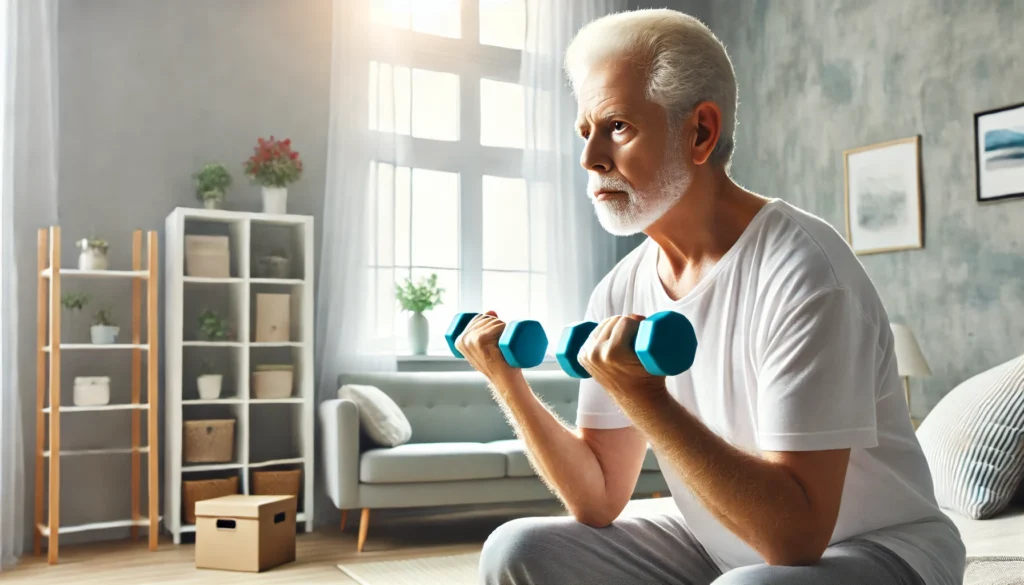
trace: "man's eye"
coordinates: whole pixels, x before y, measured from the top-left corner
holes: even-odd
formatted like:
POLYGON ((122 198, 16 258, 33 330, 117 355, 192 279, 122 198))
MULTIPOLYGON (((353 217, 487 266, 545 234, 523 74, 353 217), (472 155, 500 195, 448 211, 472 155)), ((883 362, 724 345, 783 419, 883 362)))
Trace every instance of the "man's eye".
POLYGON ((616 121, 612 123, 613 130, 617 132, 620 132, 626 129, 627 125, 626 123, 620 121, 616 121))

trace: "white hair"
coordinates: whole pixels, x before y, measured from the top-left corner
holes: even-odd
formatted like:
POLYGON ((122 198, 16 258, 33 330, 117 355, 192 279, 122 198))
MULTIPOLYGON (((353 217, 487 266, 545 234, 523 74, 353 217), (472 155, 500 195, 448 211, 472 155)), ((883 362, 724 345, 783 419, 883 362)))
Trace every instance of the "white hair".
POLYGON ((566 52, 565 68, 574 92, 578 92, 579 85, 594 65, 612 58, 635 59, 647 74, 646 97, 667 110, 670 123, 674 124, 690 114, 698 103, 711 100, 722 112, 721 136, 711 155, 711 162, 728 167, 734 147, 734 132, 736 123, 737 87, 734 69, 723 44, 705 24, 693 17, 670 9, 643 9, 607 15, 587 24, 576 35, 566 52))

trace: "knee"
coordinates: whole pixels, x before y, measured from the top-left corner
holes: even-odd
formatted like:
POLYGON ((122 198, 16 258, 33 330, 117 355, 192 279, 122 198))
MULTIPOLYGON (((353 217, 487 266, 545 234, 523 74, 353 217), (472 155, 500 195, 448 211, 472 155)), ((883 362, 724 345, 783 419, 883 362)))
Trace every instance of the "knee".
POLYGON ((777 580, 776 568, 766 565, 753 565, 730 570, 713 581, 712 585, 765 585, 777 583, 786 582, 786 580, 777 580))
POLYGON ((479 569, 479 581, 485 585, 522 585, 547 582, 544 578, 547 566, 556 555, 552 555, 552 548, 559 539, 556 533, 558 524, 551 522, 554 518, 521 518, 506 523, 494 530, 485 542, 481 553, 479 569))

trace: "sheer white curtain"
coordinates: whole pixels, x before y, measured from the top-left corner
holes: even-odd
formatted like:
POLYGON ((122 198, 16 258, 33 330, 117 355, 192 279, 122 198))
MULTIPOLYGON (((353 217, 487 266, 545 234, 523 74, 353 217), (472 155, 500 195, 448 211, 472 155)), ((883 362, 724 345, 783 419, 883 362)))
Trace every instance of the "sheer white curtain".
POLYGON ((548 318, 549 335, 556 336, 567 322, 582 320, 592 289, 616 263, 616 241, 599 225, 586 192, 587 175, 579 164, 583 143, 574 133, 577 107, 563 69, 565 51, 576 32, 585 24, 599 17, 627 9, 627 0, 527 0, 527 36, 519 82, 526 87, 526 144, 523 173, 527 183, 530 208, 531 228, 545 235, 547 252, 548 318))
MULTIPOLYGON (((374 287, 385 281, 392 289, 395 281, 393 269, 371 267, 388 263, 375 261, 378 247, 371 244, 376 224, 376 190, 390 187, 377 171, 375 161, 392 162, 395 158, 395 136, 379 129, 394 129, 395 107, 374 107, 377 116, 389 115, 391 123, 378 123, 372 133, 369 126, 370 94, 371 42, 379 49, 388 39, 371 38, 370 5, 373 0, 335 0, 333 7, 333 42, 327 179, 321 231, 322 235, 317 302, 316 354, 318 362, 318 396, 321 401, 336 394, 338 373, 356 371, 386 371, 396 369, 395 341, 391 319, 386 320, 387 328, 378 326, 374 287)), ((395 95, 395 91, 381 91, 380 84, 393 83, 394 77, 376 75, 377 95, 395 95)))
POLYGON ((0 308, 0 565, 9 566, 22 551, 26 529, 26 516, 24 452, 19 388, 34 388, 33 379, 18 379, 19 345, 25 357, 34 355, 23 348, 34 345, 34 334, 22 335, 19 343, 18 310, 34 306, 34 263, 30 261, 17 265, 16 258, 34 258, 35 227, 55 221, 57 204, 57 154, 56 0, 9 0, 0 3, 0 131, 0 308), (19 268, 25 284, 19 292, 19 268))

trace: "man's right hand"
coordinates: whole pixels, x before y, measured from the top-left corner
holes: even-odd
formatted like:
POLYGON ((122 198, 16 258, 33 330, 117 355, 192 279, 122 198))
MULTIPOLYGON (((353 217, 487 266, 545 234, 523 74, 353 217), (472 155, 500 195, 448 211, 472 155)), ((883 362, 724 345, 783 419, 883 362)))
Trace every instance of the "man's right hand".
POLYGON ((473 318, 456 341, 456 347, 476 370, 483 374, 494 384, 500 388, 510 381, 522 375, 522 371, 509 365, 502 354, 498 346, 498 342, 506 326, 505 322, 499 319, 494 311, 488 311, 473 318))

